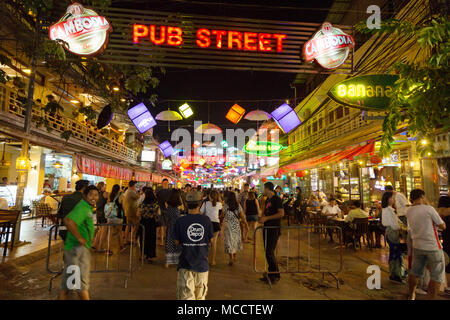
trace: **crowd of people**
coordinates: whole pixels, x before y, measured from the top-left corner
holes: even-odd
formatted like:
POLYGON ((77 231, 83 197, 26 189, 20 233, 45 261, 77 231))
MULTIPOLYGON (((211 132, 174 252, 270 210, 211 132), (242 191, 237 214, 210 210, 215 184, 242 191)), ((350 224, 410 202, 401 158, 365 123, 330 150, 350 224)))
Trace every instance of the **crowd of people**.
MULTIPOLYGON (((437 229, 443 230, 444 250, 448 255, 449 239, 444 220, 448 220, 449 197, 441 197, 438 212, 427 204, 424 192, 418 189, 412 191, 410 195, 411 206, 404 195, 387 186, 380 205, 373 208, 369 213, 362 209, 359 201, 345 203, 337 197, 319 191, 313 192, 309 199, 305 199, 299 187, 294 195, 286 195, 270 182, 265 182, 263 191, 260 195, 246 183, 241 191, 229 188, 222 190, 193 187, 189 184, 180 189, 170 188, 168 180, 164 179, 160 188, 155 191, 152 187, 143 187, 138 191, 136 181, 130 181, 126 189, 115 184, 108 193, 105 183, 101 182, 95 187, 85 180, 77 181, 75 193, 64 196, 58 210, 58 214, 68 231, 60 236, 65 240, 64 262, 66 269, 71 265, 80 265, 81 277, 79 293, 82 299, 88 299, 90 260, 91 251, 114 255, 110 249, 104 249, 107 230, 110 227, 119 244, 119 252, 125 249, 132 241, 139 241, 147 262, 152 264, 159 253, 165 252, 164 266, 176 265, 178 270, 177 289, 178 299, 205 299, 208 289, 208 268, 217 264, 217 249, 219 236, 223 240, 224 250, 228 257, 228 265, 233 267, 245 243, 249 243, 258 225, 264 225, 263 239, 268 272, 261 280, 275 283, 281 279, 275 252, 280 234, 281 221, 285 214, 292 215, 295 222, 305 224, 305 212, 309 209, 319 210, 327 218, 342 217, 350 228, 354 219, 372 216, 381 218, 375 230, 378 247, 383 234, 389 246, 390 280, 402 284, 408 274, 409 298, 414 299, 418 280, 422 281, 426 269, 429 276, 427 292, 431 298, 435 298, 440 284, 444 282, 446 264, 437 229), (404 268, 403 257, 407 247, 409 251, 409 268, 404 268), (165 250, 156 250, 158 245, 165 250)), ((67 285, 68 276, 64 274, 60 299, 65 299, 69 289, 67 285)), ((333 232, 329 232, 330 242, 333 242, 333 232)))

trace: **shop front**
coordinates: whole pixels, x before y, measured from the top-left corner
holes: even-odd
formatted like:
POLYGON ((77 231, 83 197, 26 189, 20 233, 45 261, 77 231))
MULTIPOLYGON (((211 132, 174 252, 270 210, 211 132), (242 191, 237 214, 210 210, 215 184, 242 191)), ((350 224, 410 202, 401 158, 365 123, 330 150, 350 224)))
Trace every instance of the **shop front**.
POLYGON ((99 182, 105 182, 107 186, 107 191, 109 192, 113 185, 117 184, 121 186, 126 185, 128 181, 132 179, 133 175, 133 170, 108 163, 107 163, 90 158, 80 155, 76 155, 76 168, 74 174, 80 179, 84 179, 89 180, 91 184, 95 184, 99 182))

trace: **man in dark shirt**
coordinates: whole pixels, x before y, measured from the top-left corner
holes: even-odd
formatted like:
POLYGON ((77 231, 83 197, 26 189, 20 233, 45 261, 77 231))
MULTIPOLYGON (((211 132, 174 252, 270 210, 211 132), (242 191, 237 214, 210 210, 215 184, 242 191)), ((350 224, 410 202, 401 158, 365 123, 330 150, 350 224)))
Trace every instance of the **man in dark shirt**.
MULTIPOLYGON (((270 227, 263 230, 263 237, 265 248, 266 258, 268 265, 268 277, 272 283, 280 280, 280 277, 277 260, 276 261, 275 251, 280 233, 281 219, 284 215, 284 211, 281 198, 276 195, 274 191, 274 185, 270 182, 265 182, 263 194, 268 197, 267 198, 264 211, 264 216, 260 217, 259 222, 264 224, 264 227, 270 227)), ((261 281, 268 281, 264 276, 261 281)))
MULTIPOLYGON (((450 226, 450 185, 449 187, 447 196, 441 196, 439 199, 438 208, 438 212, 444 221, 447 226, 450 226)), ((443 247, 444 252, 450 257, 450 228, 447 227, 446 229, 442 231, 443 247)), ((450 294, 450 263, 446 267, 447 287, 445 290, 445 294, 450 294)))
MULTIPOLYGON (((89 184, 89 180, 78 180, 75 184, 75 190, 72 194, 66 195, 62 198, 60 206, 58 212, 58 217, 59 223, 62 223, 65 216, 67 216, 72 210, 80 201, 82 197, 84 191, 89 184)), ((67 234, 67 230, 60 230, 59 233, 64 240, 67 234)))
POLYGON ((160 206, 162 219, 160 229, 159 227, 160 233, 161 245, 163 246, 165 243, 165 227, 167 224, 167 212, 166 214, 167 206, 167 202, 169 198, 171 191, 169 188, 169 183, 168 179, 164 178, 162 182, 162 188, 157 192, 156 197, 157 195, 158 205, 160 206))
POLYGON ((188 208, 188 215, 181 217, 176 220, 172 235, 176 245, 181 245, 181 253, 179 257, 177 284, 177 296, 178 300, 205 300, 208 288, 208 272, 209 268, 208 261, 208 257, 209 245, 214 236, 212 223, 208 216, 199 214, 201 199, 197 192, 192 191, 186 195, 186 200, 188 208))

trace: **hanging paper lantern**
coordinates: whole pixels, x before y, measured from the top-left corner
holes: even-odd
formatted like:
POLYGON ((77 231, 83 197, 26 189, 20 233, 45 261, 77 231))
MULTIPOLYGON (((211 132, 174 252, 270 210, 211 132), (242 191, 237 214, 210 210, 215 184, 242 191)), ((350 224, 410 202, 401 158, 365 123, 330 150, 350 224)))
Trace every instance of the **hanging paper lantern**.
POLYGON ((382 162, 382 160, 378 155, 374 155, 370 157, 370 162, 373 164, 378 164, 382 162))
POLYGON ((183 104, 183 105, 179 107, 179 110, 181 114, 184 118, 187 118, 194 114, 190 106, 186 103, 183 104))
POLYGON ((168 157, 172 155, 174 152, 174 150, 172 146, 169 141, 165 140, 167 141, 162 142, 159 146, 160 149, 163 153, 164 157, 168 157))
POLYGON ((302 171, 297 171, 296 173, 296 177, 300 178, 304 177, 304 172, 302 171))
POLYGON ((287 133, 291 131, 301 124, 301 122, 296 112, 286 103, 284 103, 284 104, 280 106, 271 113, 272 116, 275 121, 281 130, 285 133, 287 133))
POLYGON ((133 123, 139 132, 142 134, 144 133, 156 125, 156 122, 150 112, 145 105, 146 104, 141 103, 131 108, 127 111, 127 113, 130 119, 133 123))
POLYGON ((235 124, 236 124, 241 120, 244 115, 246 110, 237 104, 234 104, 229 110, 226 116, 226 118, 235 124))

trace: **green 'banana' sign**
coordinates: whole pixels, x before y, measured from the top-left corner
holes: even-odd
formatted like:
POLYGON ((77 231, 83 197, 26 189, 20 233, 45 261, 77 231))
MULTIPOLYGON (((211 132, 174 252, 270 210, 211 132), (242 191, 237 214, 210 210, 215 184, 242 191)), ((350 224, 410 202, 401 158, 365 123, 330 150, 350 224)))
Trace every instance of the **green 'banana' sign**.
POLYGON ((286 148, 280 144, 275 142, 267 141, 251 141, 244 146, 244 150, 246 153, 259 155, 260 156, 267 156, 278 153, 282 150, 286 148))
POLYGON ((395 82, 399 79, 399 75, 379 74, 376 75, 365 75, 353 77, 338 83, 331 88, 328 93, 329 97, 338 103, 352 107, 366 110, 379 111, 385 110, 388 106, 395 86, 395 82))

